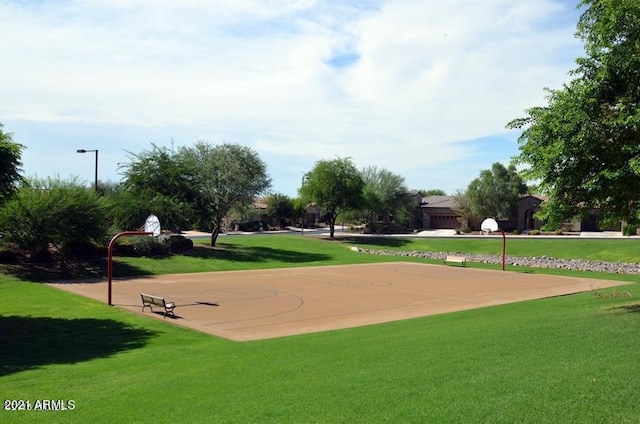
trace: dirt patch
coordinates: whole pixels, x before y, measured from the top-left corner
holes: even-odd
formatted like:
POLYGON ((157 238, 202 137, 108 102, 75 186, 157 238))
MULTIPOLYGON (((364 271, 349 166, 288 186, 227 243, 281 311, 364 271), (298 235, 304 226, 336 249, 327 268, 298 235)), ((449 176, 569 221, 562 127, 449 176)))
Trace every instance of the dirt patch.
MULTIPOLYGON (((163 275, 158 277, 114 280, 112 288, 112 303, 117 307, 236 341, 246 341, 360 326, 521 301, 575 293, 627 284, 627 282, 498 271, 469 268, 399 262, 394 263, 240 271, 163 275), (156 295, 176 303, 175 318, 166 318, 161 314, 142 310, 140 293, 156 295)), ((107 282, 68 282, 49 285, 107 303, 108 287, 107 282)))

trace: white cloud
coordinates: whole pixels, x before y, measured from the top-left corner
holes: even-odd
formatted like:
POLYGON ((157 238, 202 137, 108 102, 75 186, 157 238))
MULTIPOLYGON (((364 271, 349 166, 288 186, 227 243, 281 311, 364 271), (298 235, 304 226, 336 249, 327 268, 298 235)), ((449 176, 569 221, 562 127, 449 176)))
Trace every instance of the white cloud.
MULTIPOLYGON (((504 125, 526 108, 543 102, 543 86, 557 87, 568 78, 567 74, 580 50, 573 36, 577 15, 570 2, 545 0, 503 0, 428 2, 397 0, 350 3, 312 0, 124 1, 92 1, 52 2, 0 2, 1 47, 5 64, 0 70, 0 121, 60 122, 160 128, 202 135, 211 140, 245 143, 268 155, 298 156, 307 162, 336 155, 353 157, 360 166, 380 165, 400 174, 471 157, 475 152, 459 142, 504 133, 504 125)), ((149 139, 132 140, 128 150, 148 149, 149 139)))

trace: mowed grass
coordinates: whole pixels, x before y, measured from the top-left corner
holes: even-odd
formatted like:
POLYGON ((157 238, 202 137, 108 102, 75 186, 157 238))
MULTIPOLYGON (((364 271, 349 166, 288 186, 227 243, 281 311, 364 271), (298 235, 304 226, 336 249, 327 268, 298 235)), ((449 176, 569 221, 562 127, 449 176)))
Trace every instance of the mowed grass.
MULTIPOLYGON (((76 409, 61 411, 0 411, 0 422, 170 422, 341 423, 364 422, 609 423, 637 422, 640 412, 637 400, 640 384, 636 375, 640 351, 638 276, 607 276, 585 272, 591 276, 624 279, 631 284, 620 288, 493 307, 358 328, 245 343, 227 341, 107 306, 102 303, 8 276, 0 276, 0 381, 4 400, 74 400, 76 409)), ((161 259, 118 259, 119 272, 148 273, 318 265, 406 259, 358 254, 346 248, 351 244, 308 237, 224 237, 217 252, 201 250, 199 255, 161 259)), ((367 238, 370 248, 417 250, 431 242, 439 245, 431 250, 471 252, 475 249, 494 249, 495 240, 479 240, 490 244, 482 248, 473 239, 399 240, 367 238)), ((629 240, 596 240, 579 248, 584 256, 624 257, 624 250, 635 248, 629 240)), ((573 248, 548 243, 544 255, 561 257, 573 248)))
MULTIPOLYGON (((443 238, 385 237, 338 237, 336 241, 310 236, 252 235, 248 236, 224 236, 219 238, 218 249, 208 249, 208 239, 196 240, 196 250, 187 256, 175 256, 162 259, 138 258, 117 258, 115 271, 117 275, 148 274, 158 274, 289 267, 350 264, 394 261, 398 258, 362 254, 350 251, 347 247, 354 246, 370 249, 408 251, 421 251, 502 254, 502 237, 475 237, 467 236, 443 238)), ((583 259, 616 262, 640 262, 640 239, 634 238, 602 239, 591 239, 574 237, 552 238, 526 236, 506 239, 506 255, 525 257, 538 257, 543 256, 567 259, 583 259)), ((406 257, 401 260, 440 263, 436 261, 406 257)))

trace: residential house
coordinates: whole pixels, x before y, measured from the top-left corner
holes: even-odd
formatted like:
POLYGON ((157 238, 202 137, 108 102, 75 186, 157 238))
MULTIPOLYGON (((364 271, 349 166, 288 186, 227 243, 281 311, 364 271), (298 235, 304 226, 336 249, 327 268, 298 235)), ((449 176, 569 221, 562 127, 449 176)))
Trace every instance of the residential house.
MULTIPOLYGON (((472 229, 479 229, 479 222, 460 223, 460 217, 453 209, 453 196, 426 196, 420 202, 416 228, 423 230, 448 229, 457 229, 465 224, 472 229)), ((511 228, 521 230, 539 230, 544 223, 535 216, 542 204, 546 200, 545 196, 528 194, 523 196, 519 199, 516 215, 509 220, 500 222, 501 228, 511 228)), ((621 231, 620 224, 612 226, 601 228, 600 215, 600 210, 592 208, 584 219, 576 219, 563 225, 563 230, 574 231, 621 231)))

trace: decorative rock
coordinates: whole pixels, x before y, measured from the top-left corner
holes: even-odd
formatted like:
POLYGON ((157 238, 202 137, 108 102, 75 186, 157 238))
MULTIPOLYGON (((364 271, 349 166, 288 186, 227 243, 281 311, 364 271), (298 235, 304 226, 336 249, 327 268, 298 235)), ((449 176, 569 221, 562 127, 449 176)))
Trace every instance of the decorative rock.
MULTIPOLYGON (((585 271, 628 274, 640 274, 640 264, 636 263, 611 262, 599 261, 591 261, 579 259, 561 259, 544 256, 538 257, 521 257, 505 256, 505 264, 510 265, 524 267, 558 269, 563 269, 577 271, 585 271)), ((472 254, 465 254, 458 252, 403 251, 383 250, 374 250, 352 247, 351 250, 369 254, 392 256, 402 256, 415 257, 438 260, 443 260, 446 256, 453 255, 462 255, 466 257, 467 261, 492 264, 502 264, 502 255, 472 254)))

